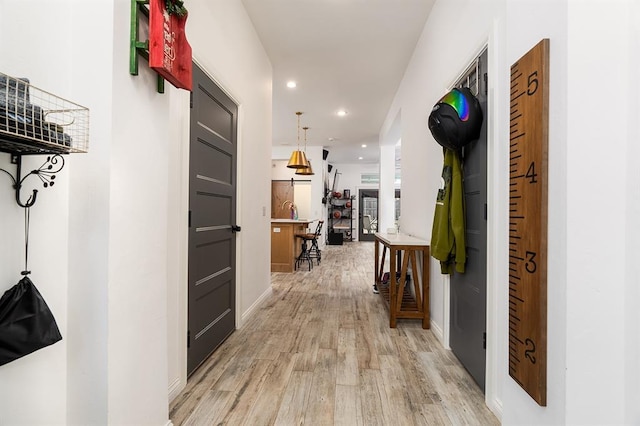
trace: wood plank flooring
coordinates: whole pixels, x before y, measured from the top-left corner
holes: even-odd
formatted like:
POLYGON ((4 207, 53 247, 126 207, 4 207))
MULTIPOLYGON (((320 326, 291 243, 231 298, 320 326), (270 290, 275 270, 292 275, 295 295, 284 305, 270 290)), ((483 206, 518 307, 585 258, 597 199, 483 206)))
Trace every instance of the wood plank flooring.
POLYGON ((189 380, 185 390, 170 405, 170 417, 174 425, 399 425, 498 425, 498 421, 485 405, 483 394, 452 353, 444 349, 430 331, 421 329, 421 320, 399 320, 397 329, 389 328, 388 311, 380 296, 372 293, 373 275, 373 243, 352 242, 341 246, 327 246, 323 251, 322 263, 311 271, 272 274, 273 293, 241 329, 237 330, 189 380))

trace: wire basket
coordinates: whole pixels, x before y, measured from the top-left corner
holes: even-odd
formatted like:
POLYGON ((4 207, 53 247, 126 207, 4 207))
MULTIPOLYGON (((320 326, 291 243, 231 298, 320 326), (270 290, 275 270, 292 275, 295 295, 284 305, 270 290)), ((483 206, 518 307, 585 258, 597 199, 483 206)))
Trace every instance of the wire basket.
POLYGON ((89 112, 87 108, 40 89, 30 84, 28 78, 16 78, 0 73, 0 151, 16 154, 83 153, 88 151, 89 119, 89 112))

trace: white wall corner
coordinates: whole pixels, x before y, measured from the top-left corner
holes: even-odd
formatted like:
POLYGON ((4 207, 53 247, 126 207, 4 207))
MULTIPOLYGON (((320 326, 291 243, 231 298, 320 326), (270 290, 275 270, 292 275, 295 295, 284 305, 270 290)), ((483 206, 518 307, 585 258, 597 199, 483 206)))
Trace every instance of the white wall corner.
POLYGON ((445 349, 452 350, 449 344, 450 340, 450 275, 442 275, 443 291, 443 338, 442 342, 445 349))
POLYGON ((238 324, 238 328, 241 328, 252 315, 254 315, 259 307, 265 300, 271 296, 272 292, 272 288, 270 286, 243 314, 242 315, 240 323, 238 324))
POLYGON ((508 232, 503 224, 508 223, 508 186, 509 178, 506 165, 508 142, 506 138, 508 131, 505 125, 508 121, 506 100, 508 96, 508 69, 502 66, 505 61, 505 45, 504 41, 505 21, 499 17, 495 17, 488 38, 488 92, 489 114, 492 118, 488 123, 487 167, 487 195, 488 205, 493 207, 488 211, 487 234, 494 236, 487 241, 486 330, 487 336, 485 395, 485 403, 501 422, 503 414, 502 397, 503 366, 507 363, 505 352, 506 332, 507 315, 506 308, 508 301, 502 295, 507 293, 508 273, 508 232))
POLYGON ((492 413, 496 416, 499 421, 502 421, 503 408, 502 401, 500 398, 492 398, 490 399, 488 393, 485 402, 492 413))
POLYGON ((430 327, 433 334, 443 346, 445 346, 444 341, 444 334, 443 330, 437 323, 432 320, 430 322, 430 327))
POLYGON ((174 379, 174 381, 169 385, 168 392, 168 398, 169 402, 173 401, 177 396, 179 396, 182 391, 186 386, 186 377, 184 381, 181 377, 174 379))

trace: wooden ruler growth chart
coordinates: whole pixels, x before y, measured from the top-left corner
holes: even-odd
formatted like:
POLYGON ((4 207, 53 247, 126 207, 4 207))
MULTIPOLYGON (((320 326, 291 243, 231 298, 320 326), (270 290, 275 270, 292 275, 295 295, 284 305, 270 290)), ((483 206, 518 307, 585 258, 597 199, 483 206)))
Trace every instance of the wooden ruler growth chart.
POLYGON ((547 183, 549 76, 549 39, 544 39, 511 66, 510 117, 510 198, 509 231, 509 374, 539 405, 546 406, 547 342, 547 183))

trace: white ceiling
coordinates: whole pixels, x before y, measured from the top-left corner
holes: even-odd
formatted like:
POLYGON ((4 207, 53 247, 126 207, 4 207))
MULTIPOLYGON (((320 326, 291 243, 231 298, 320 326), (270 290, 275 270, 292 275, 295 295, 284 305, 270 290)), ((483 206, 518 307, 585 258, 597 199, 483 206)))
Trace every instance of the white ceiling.
MULTIPOLYGON (((377 163, 379 158, 378 134, 431 8, 435 0, 242 0, 273 66, 273 144, 296 146, 297 128, 295 111, 302 111, 301 126, 309 126, 307 135, 308 145, 325 147, 329 151, 328 162, 333 163, 377 163), (285 86, 289 80, 297 81, 297 87, 291 90, 285 86), (346 117, 338 117, 336 113, 341 109, 348 111, 346 117)), ((304 144, 304 133, 300 130, 300 141, 304 144)))

